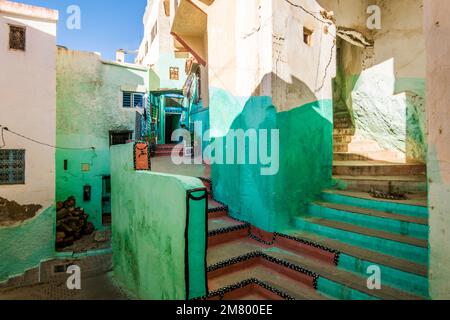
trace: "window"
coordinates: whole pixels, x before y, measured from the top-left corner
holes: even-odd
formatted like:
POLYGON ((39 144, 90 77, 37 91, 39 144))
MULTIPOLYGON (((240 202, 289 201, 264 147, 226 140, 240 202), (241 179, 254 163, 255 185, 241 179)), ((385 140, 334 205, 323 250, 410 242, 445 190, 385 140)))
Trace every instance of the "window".
POLYGON ((196 103, 199 103, 202 98, 201 85, 202 87, 201 78, 201 68, 200 66, 196 72, 197 82, 197 92, 196 103))
POLYGON ((312 46, 312 41, 313 31, 305 27, 303 29, 303 39, 304 43, 308 45, 308 46, 312 46))
POLYGON ((143 107, 143 98, 144 94, 140 93, 130 92, 123 92, 123 99, 122 104, 123 108, 128 108, 143 107))
POLYGON ((0 150, 0 185, 8 185, 25 184, 25 150, 0 150))
POLYGON ((151 32, 150 43, 151 44, 152 44, 158 33, 158 22, 156 22, 152 28, 151 32))
POLYGON ((177 67, 170 67, 169 71, 170 73, 170 80, 179 80, 179 68, 177 67))
POLYGON ((13 50, 16 50, 25 51, 26 45, 26 28, 24 27, 10 25, 9 28, 10 28, 9 39, 9 48, 13 50))
POLYGON ((127 130, 123 131, 110 131, 110 146, 116 145, 125 144, 132 139, 132 133, 134 132, 127 130))

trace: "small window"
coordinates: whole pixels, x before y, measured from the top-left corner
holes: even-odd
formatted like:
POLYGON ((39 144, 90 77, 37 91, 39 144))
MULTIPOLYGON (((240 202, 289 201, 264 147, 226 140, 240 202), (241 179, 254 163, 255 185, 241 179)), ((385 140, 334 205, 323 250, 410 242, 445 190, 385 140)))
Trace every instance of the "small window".
POLYGON ((170 67, 170 71, 169 69, 170 75, 170 80, 179 80, 179 68, 177 67, 170 67))
POLYGON ((0 150, 0 185, 12 185, 25 184, 25 150, 0 150))
POLYGON ((26 45, 26 29, 25 27, 15 26, 10 25, 9 28, 10 28, 9 39, 9 48, 12 50, 16 50, 25 51, 26 45))
POLYGON ((130 108, 143 107, 143 100, 144 94, 140 93, 128 92, 123 92, 123 99, 122 104, 123 108, 130 108))
POLYGON ((110 146, 116 145, 125 144, 132 139, 132 133, 134 132, 126 130, 128 131, 111 131, 110 134, 110 146))
POLYGON ((308 45, 308 46, 312 46, 312 41, 313 31, 305 27, 303 29, 303 39, 304 43, 308 45))

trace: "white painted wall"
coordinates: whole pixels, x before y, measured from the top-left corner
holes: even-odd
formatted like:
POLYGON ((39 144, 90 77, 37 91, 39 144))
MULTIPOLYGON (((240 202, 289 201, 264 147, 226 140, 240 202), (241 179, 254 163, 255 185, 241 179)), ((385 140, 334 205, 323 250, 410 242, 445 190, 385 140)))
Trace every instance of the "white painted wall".
POLYGON ((450 5, 449 1, 424 1, 426 46, 427 60, 427 95, 428 139, 429 146, 428 159, 430 226, 430 294, 433 299, 450 299, 450 278, 449 274, 450 246, 450 151, 449 145, 450 137, 450 109, 448 105, 450 98, 450 80, 449 76, 450 62, 448 58, 450 54, 450 5))
MULTIPOLYGON (((58 15, 55 11, 14 3, 0 1, 0 124, 12 130, 51 145, 56 145, 56 24, 58 15), (9 50, 9 29, 8 24, 26 26, 26 52, 9 50)), ((41 205, 45 208, 53 205, 55 196, 55 150, 14 136, 9 133, 5 133, 6 149, 26 149, 26 185, 0 186, 0 196, 24 204, 32 203, 41 205)))
POLYGON ((171 25, 170 21, 175 11, 170 9, 171 16, 166 16, 164 5, 164 0, 148 0, 145 14, 143 18, 144 28, 144 36, 142 40, 136 60, 139 65, 150 66, 153 71, 158 75, 160 81, 159 88, 181 89, 186 79, 185 70, 185 63, 186 59, 176 59, 174 51, 174 41, 170 33, 171 29, 171 25), (179 67, 180 80, 176 81, 170 80, 169 67, 179 67), (157 23, 157 34, 153 41, 150 43, 152 30, 157 23), (148 51, 146 54, 146 45, 148 42, 148 51))
MULTIPOLYGON (((272 96, 279 111, 285 111, 319 99, 332 99, 331 78, 336 75, 335 50, 333 46, 334 25, 329 26, 329 34, 324 33, 324 24, 296 7, 282 0, 259 0, 237 1, 217 0, 207 9, 208 17, 208 60, 210 87, 221 88, 236 96, 244 97, 255 95, 272 96), (312 47, 303 42, 303 25, 314 30, 312 47), (331 63, 324 78, 326 67, 331 58, 331 63)), ((322 9, 314 0, 293 0, 293 4, 300 4, 319 17, 322 9)))

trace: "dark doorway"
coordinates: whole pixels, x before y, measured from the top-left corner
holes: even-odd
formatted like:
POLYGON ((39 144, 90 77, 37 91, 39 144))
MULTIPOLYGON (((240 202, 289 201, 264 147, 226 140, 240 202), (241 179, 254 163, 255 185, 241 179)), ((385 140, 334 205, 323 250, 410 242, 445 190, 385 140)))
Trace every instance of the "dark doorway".
POLYGON ((110 226, 112 221, 111 206, 111 177, 109 176, 105 176, 103 177, 102 190, 102 222, 104 226, 110 226))
POLYGON ((175 142, 171 140, 173 132, 178 129, 180 128, 180 121, 181 115, 179 114, 166 114, 165 125, 165 143, 168 144, 172 144, 175 142))

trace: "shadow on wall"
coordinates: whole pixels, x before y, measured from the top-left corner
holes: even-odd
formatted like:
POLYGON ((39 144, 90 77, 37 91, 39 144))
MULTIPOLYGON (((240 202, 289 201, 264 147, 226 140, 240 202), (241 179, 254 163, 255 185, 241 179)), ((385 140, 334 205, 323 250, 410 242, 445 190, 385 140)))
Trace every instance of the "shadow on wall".
MULTIPOLYGON (((332 100, 318 100, 314 93, 301 80, 293 78, 291 83, 287 83, 273 74, 265 76, 261 83, 270 76, 273 84, 287 97, 290 110, 285 112, 277 112, 278 106, 274 106, 272 97, 258 96, 256 92, 250 97, 235 97, 225 90, 212 88, 210 104, 211 128, 216 134, 212 141, 223 140, 232 135, 234 129, 279 130, 279 145, 274 141, 269 141, 268 154, 274 161, 279 160, 279 171, 274 175, 261 175, 261 169, 267 167, 260 163, 255 165, 223 164, 212 164, 212 179, 214 183, 215 197, 229 206, 232 213, 237 218, 246 220, 258 227, 267 231, 278 231, 288 225, 292 217, 303 214, 308 204, 317 198, 321 190, 332 185, 332 100), (276 154, 279 149, 279 158, 276 154)), ((246 152, 247 156, 250 148, 247 138, 246 152)))
POLYGON ((57 146, 65 148, 86 148, 86 150, 69 150, 59 149, 56 154, 56 200, 66 199, 70 196, 74 196, 79 206, 84 208, 97 229, 102 227, 102 205, 103 177, 110 176, 110 131, 135 131, 135 125, 136 113, 134 108, 122 108, 122 86, 132 87, 145 84, 149 76, 146 72, 103 63, 95 53, 72 51, 60 48, 58 52, 57 75, 57 146), (84 201, 83 186, 91 186, 91 200, 84 201))

